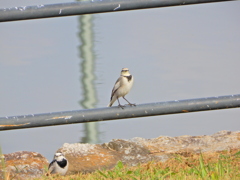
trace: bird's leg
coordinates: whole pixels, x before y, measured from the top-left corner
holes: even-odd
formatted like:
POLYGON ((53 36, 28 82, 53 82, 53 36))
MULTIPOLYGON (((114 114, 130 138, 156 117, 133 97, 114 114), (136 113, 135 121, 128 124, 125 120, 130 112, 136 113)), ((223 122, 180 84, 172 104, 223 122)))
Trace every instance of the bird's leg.
POLYGON ((131 106, 136 106, 136 104, 133 104, 128 101, 125 97, 123 97, 129 104, 131 106))
POLYGON ((117 98, 119 105, 118 106, 122 108, 123 110, 125 106, 120 104, 120 102, 118 98, 117 98))

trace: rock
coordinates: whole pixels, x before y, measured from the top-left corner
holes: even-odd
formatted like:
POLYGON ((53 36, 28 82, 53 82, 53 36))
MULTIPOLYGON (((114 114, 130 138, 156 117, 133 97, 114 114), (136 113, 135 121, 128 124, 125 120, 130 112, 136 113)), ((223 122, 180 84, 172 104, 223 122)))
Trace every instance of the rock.
MULTIPOLYGON (((193 154, 221 152, 227 150, 229 151, 234 150, 239 151, 240 147, 240 131, 235 132, 227 131, 221 131, 212 135, 194 136, 183 136, 175 137, 161 136, 157 138, 147 139, 137 137, 129 140, 114 139, 108 143, 101 144, 84 144, 80 143, 70 144, 66 143, 56 152, 62 152, 69 162, 69 168, 67 174, 74 174, 80 172, 92 172, 99 169, 109 169, 114 167, 118 161, 122 161, 125 164, 131 166, 135 166, 140 163, 146 163, 150 161, 164 162, 176 154, 180 154, 184 156, 189 156, 193 154)), ((38 178, 45 174, 45 170, 48 166, 48 160, 39 153, 33 152, 22 151, 4 155, 5 167, 0 166, 0 179, 4 179, 4 177, 4 173, 7 177, 5 179, 27 179, 38 178)))
POLYGON ((40 154, 36 152, 20 151, 21 152, 17 152, 8 154, 4 154, 5 165, 4 166, 6 167, 2 167, 3 164, 0 165, 0 179, 4 179, 4 173, 6 177, 10 177, 6 179, 17 179, 19 180, 24 179, 37 178, 42 176, 45 172, 44 166, 48 167, 48 160, 40 154))
MULTIPOLYGON (((149 150, 148 147, 141 145, 141 143, 136 143, 130 140, 123 140, 118 139, 114 140, 110 141, 112 142, 102 144, 102 148, 103 147, 110 150, 115 151, 122 156, 119 157, 121 157, 120 159, 123 163, 131 166, 135 166, 140 163, 146 163, 150 161, 157 160, 157 161, 161 160, 162 156, 161 157, 161 158, 157 156, 153 156, 149 150)), ((140 138, 138 139, 142 139, 144 138, 140 138)))
POLYGON ((214 152, 233 149, 239 149, 240 147, 240 131, 235 132, 227 131, 221 131, 212 135, 194 136, 186 136, 188 135, 176 137, 161 136, 157 138, 152 139, 134 138, 130 140, 130 141, 141 145, 148 148, 150 152, 161 152, 169 154, 169 153, 190 152, 194 153, 207 152, 214 152))
POLYGON ((100 169, 109 169, 115 166, 118 161, 121 161, 125 164, 132 166, 134 166, 140 163, 146 163, 150 161, 159 161, 164 162, 175 154, 186 154, 205 152, 217 152, 227 150, 236 149, 240 149, 240 131, 235 132, 227 131, 221 131, 217 133, 209 136, 205 135, 201 136, 183 136, 175 137, 161 136, 157 138, 150 139, 146 139, 137 137, 129 140, 114 139, 108 143, 105 143, 101 145, 83 144, 80 143, 70 144, 65 143, 57 152, 63 152, 66 157, 69 161, 69 172, 66 174, 73 174, 79 172, 91 172, 100 169))
POLYGON ((62 152, 68 160, 69 162, 69 168, 67 174, 73 174, 79 172, 92 172, 96 170, 97 169, 108 169, 114 167, 117 162, 121 159, 118 153, 115 152, 111 150, 103 148, 101 145, 87 144, 83 144, 79 143, 71 144, 66 143, 56 152, 62 152))

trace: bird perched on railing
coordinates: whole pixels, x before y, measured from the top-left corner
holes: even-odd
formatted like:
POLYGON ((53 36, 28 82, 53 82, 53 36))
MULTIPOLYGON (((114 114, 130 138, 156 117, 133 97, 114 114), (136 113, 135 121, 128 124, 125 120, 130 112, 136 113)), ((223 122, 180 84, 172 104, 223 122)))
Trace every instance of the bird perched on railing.
POLYGON ((67 159, 66 159, 62 153, 56 153, 54 156, 54 157, 53 161, 49 164, 48 170, 50 174, 56 174, 65 175, 68 170, 68 168, 69 164, 67 159))
POLYGON ((112 90, 110 101, 108 107, 111 107, 116 100, 118 100, 119 106, 120 107, 123 109, 124 105, 121 105, 119 101, 119 98, 122 97, 127 101, 129 105, 133 106, 137 106, 136 105, 129 102, 125 97, 126 94, 128 94, 132 87, 133 83, 134 80, 132 75, 129 72, 128 68, 123 68, 120 76, 117 80, 112 90))

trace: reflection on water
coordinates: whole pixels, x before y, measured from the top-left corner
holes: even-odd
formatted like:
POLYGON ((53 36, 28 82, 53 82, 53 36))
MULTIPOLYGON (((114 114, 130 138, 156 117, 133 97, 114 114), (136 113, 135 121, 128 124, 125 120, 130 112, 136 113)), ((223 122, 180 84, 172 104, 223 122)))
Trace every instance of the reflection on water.
MULTIPOLYGON (((95 80, 94 69, 95 63, 95 59, 93 47, 93 38, 94 40, 93 31, 93 16, 91 15, 84 15, 79 17, 80 27, 79 38, 80 36, 80 42, 82 43, 79 47, 80 53, 79 51, 82 62, 80 64, 80 71, 82 75, 81 79, 81 83, 83 90, 83 99, 79 102, 83 108, 87 109, 94 108, 97 102, 97 98, 95 84, 94 85, 95 80)), ((98 123, 96 122, 92 122, 90 123, 84 123, 84 130, 85 136, 81 138, 81 142, 84 143, 97 143, 99 142, 98 123)))

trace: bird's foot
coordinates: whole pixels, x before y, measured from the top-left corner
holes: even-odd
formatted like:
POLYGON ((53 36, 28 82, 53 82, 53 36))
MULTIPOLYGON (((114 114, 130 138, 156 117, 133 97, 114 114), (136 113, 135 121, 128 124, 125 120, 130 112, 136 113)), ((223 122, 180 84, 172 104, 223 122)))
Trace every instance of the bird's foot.
POLYGON ((123 110, 125 106, 120 104, 118 106, 122 108, 123 110))
POLYGON ((130 106, 136 106, 135 102, 134 104, 130 103, 129 103, 130 106))

